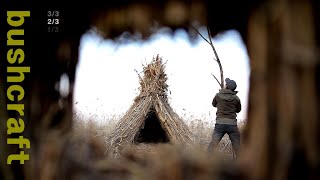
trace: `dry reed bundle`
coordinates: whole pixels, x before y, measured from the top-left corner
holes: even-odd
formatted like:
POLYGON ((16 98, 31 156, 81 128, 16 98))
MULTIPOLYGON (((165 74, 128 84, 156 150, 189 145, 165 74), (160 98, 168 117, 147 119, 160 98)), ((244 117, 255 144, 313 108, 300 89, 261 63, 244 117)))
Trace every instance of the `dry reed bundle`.
POLYGON ((158 55, 154 57, 152 62, 146 66, 143 67, 143 69, 144 77, 139 76, 139 80, 140 88, 139 86, 140 94, 140 95, 135 98, 135 101, 137 101, 141 98, 149 95, 150 94, 156 94, 160 96, 164 97, 164 100, 167 100, 167 94, 168 86, 166 83, 167 79, 167 75, 165 73, 165 65, 166 64, 162 63, 162 58, 158 55))
POLYGON ((168 86, 166 83, 167 77, 164 70, 164 65, 161 58, 158 54, 149 65, 144 67, 144 76, 142 79, 139 75, 140 81, 140 94, 136 97, 132 106, 120 120, 114 131, 107 137, 107 148, 106 153, 115 155, 119 154, 124 147, 128 145, 137 144, 137 137, 146 124, 146 118, 150 118, 150 113, 154 115, 154 119, 151 121, 159 121, 160 125, 168 139, 169 143, 192 145, 192 136, 187 126, 177 114, 173 110, 169 105, 167 99, 167 92, 168 86))

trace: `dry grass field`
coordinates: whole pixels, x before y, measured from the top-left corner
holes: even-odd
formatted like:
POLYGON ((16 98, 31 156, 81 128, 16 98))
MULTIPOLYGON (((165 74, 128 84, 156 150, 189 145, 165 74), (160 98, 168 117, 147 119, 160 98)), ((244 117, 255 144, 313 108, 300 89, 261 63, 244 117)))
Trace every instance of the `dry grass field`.
MULTIPOLYGON (((111 119, 105 119, 105 121, 98 121, 94 119, 95 117, 90 118, 85 116, 78 113, 74 113, 73 132, 75 137, 79 137, 86 140, 93 139, 101 140, 101 144, 105 144, 104 140, 109 136, 116 126, 117 122, 119 122, 120 117, 113 116, 111 119)), ((214 123, 209 123, 203 120, 199 119, 187 119, 186 121, 189 129, 192 132, 194 144, 198 145, 202 150, 206 151, 207 148, 211 140, 214 127, 214 123)), ((225 134, 220 143, 218 149, 224 156, 231 159, 233 155, 231 142, 227 134, 225 134)), ((245 125, 244 120, 237 124, 241 133, 245 125)), ((156 144, 141 144, 140 147, 145 147, 156 146, 156 144)))
MULTIPOLYGON (((78 165, 84 166, 88 169, 85 171, 79 171, 79 173, 85 173, 86 177, 121 179, 210 179, 213 177, 219 177, 224 178, 240 176, 237 170, 232 170, 236 165, 231 163, 233 158, 231 143, 226 134, 221 141, 218 151, 213 154, 209 154, 205 151, 211 139, 213 127, 208 127, 208 124, 200 120, 187 120, 191 123, 188 126, 192 132, 196 146, 188 147, 165 143, 151 144, 143 143, 136 145, 128 145, 120 156, 114 157, 106 156, 105 150, 108 143, 105 142, 106 137, 111 133, 119 120, 115 117, 104 122, 100 123, 91 118, 87 119, 82 116, 75 114, 72 135, 72 146, 68 146, 71 152, 76 152, 67 158, 76 158, 78 165)), ((85 175, 74 172, 78 177, 85 175)), ((243 128, 243 124, 238 126, 243 128)))

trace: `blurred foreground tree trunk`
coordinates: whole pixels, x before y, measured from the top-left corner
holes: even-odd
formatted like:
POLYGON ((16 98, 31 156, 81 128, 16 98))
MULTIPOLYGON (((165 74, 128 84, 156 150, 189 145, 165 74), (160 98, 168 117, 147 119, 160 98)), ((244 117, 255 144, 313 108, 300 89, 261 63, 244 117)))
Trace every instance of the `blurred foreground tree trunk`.
POLYGON ((249 98, 248 121, 244 147, 242 152, 241 163, 248 163, 247 172, 251 179, 290 179, 294 178, 301 179, 314 179, 319 178, 320 148, 320 130, 319 111, 320 107, 319 68, 319 5, 314 1, 284 0, 280 1, 269 1, 254 12, 248 20, 248 36, 247 43, 251 65, 250 89, 249 98))

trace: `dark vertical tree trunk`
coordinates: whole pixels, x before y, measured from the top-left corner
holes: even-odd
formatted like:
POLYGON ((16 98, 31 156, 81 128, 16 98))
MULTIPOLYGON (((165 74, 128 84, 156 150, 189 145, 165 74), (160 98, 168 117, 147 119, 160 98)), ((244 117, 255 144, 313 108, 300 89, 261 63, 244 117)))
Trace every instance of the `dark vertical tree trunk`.
POLYGON ((316 169, 319 168, 319 143, 317 134, 319 133, 319 94, 320 90, 317 84, 317 78, 320 72, 316 70, 319 65, 319 53, 316 41, 317 32, 315 27, 311 1, 270 1, 255 12, 251 17, 249 21, 248 32, 248 47, 251 60, 251 70, 247 138, 243 152, 243 162, 253 163, 249 175, 254 179, 289 179, 293 177, 302 177, 308 179, 312 179, 320 176, 316 169))

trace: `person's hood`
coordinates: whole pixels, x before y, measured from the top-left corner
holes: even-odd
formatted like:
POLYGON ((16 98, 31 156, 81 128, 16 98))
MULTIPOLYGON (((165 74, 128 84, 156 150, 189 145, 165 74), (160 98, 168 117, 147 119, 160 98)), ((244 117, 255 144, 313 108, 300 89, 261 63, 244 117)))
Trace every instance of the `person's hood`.
POLYGON ((220 89, 218 95, 220 98, 225 100, 230 101, 235 100, 233 99, 237 98, 236 93, 237 95, 238 91, 233 91, 229 89, 220 89))

